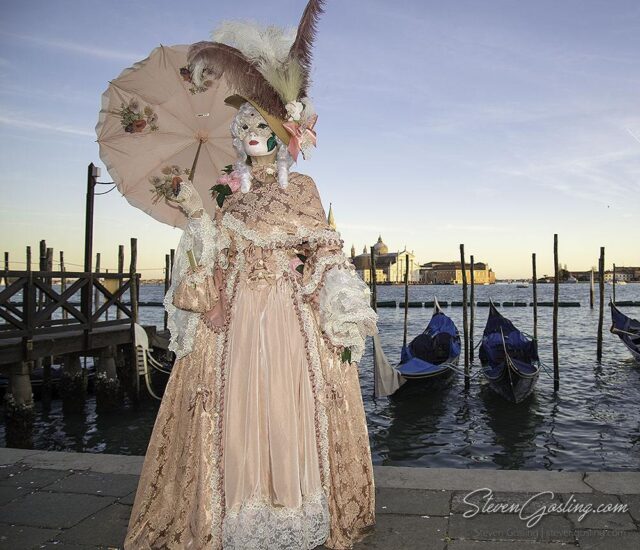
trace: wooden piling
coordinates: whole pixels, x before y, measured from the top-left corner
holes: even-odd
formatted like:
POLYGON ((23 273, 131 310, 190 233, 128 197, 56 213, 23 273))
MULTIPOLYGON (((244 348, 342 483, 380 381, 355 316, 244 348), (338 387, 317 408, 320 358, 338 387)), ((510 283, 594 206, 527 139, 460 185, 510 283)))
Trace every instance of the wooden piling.
POLYGON ((376 269, 375 250, 372 245, 370 248, 370 265, 371 295, 372 304, 371 307, 377 312, 377 290, 376 269))
POLYGON ((616 265, 614 262, 613 266, 612 279, 612 299, 615 304, 616 300, 616 265))
MULTIPOLYGON (((9 271, 9 252, 5 250, 4 255, 4 267, 5 271, 9 271)), ((9 282, 8 277, 5 276, 5 287, 9 286, 9 282)))
MULTIPOLYGON (((41 397, 42 405, 45 410, 49 409, 51 405, 52 393, 52 375, 51 368, 53 361, 53 356, 47 356, 42 358, 42 376, 41 397)), ((53 271, 53 247, 45 247, 45 261, 44 270, 50 273, 53 271)), ((51 276, 44 277, 44 282, 50 286, 52 286, 53 280, 51 276)), ((45 298, 45 302, 49 302, 49 298, 45 298)), ((47 319, 51 319, 51 315, 49 315, 47 319)))
POLYGON ((533 332, 534 338, 537 344, 537 326, 538 314, 537 291, 537 274, 536 257, 536 253, 532 253, 532 281, 533 303, 533 332))
POLYGON ((31 246, 26 246, 26 270, 31 272, 32 268, 32 257, 31 246))
POLYGON ((467 283, 464 248, 464 244, 460 244, 460 253, 462 277, 463 303, 463 323, 464 345, 464 365, 465 389, 469 389, 470 384, 469 367, 469 346, 468 329, 467 306, 467 283))
MULTIPOLYGON (((165 296, 170 286, 170 255, 166 253, 165 258, 165 268, 164 291, 165 296)), ((165 308, 164 315, 164 330, 167 330, 168 326, 168 314, 165 308)))
MULTIPOLYGON (((97 311, 100 305, 100 292, 97 287, 94 290, 94 311, 97 311)), ((96 254, 95 272, 100 274, 101 267, 100 263, 101 259, 101 255, 98 251, 96 254)))
POLYGON ((405 287, 404 313, 404 327, 403 346, 406 346, 407 340, 408 318, 408 306, 409 300, 408 285, 409 271, 409 267, 408 254, 405 257, 405 275, 404 279, 405 287))
POLYGON ((554 290, 553 313, 553 353, 554 375, 554 391, 559 391, 559 368, 558 345, 558 312, 559 290, 559 276, 558 253, 558 235, 554 233, 554 290))
MULTIPOLYGON (((60 282, 60 287, 61 295, 66 290, 67 286, 66 278, 65 273, 64 252, 60 250, 59 255, 60 270, 62 274, 60 282)), ((68 314, 67 310, 63 307, 62 315, 63 319, 68 319, 68 314)))
POLYGON ((117 409, 120 403, 120 383, 117 377, 116 366, 116 346, 107 346, 100 351, 96 372, 96 385, 95 389, 96 397, 96 410, 100 412, 112 411, 117 409))
POLYGON ((35 412, 30 374, 33 369, 33 362, 22 361, 12 365, 9 375, 10 382, 8 394, 5 398, 4 409, 5 441, 6 447, 33 449, 33 429, 35 422, 35 412))
POLYGON ((137 273, 137 238, 130 238, 131 250, 130 265, 131 289, 130 293, 133 322, 138 323, 138 293, 136 271, 137 273))
MULTIPOLYGON (((39 271, 46 271, 46 261, 47 249, 45 240, 41 240, 39 243, 39 271)), ((37 304, 38 309, 41 309, 43 305, 44 295, 41 289, 38 289, 37 304)))
POLYGON ((470 311, 469 334, 469 348, 470 362, 473 363, 474 357, 474 334, 475 312, 475 295, 474 272, 475 270, 474 255, 470 255, 470 281, 471 285, 470 294, 470 311))
POLYGON ((63 403, 64 410, 70 412, 80 412, 84 411, 87 393, 87 372, 82 366, 79 353, 63 354, 62 361, 62 367, 61 380, 59 386, 59 390, 63 403))
MULTIPOLYGON (((121 275, 124 273, 124 245, 118 245, 118 274, 121 275)), ((122 315, 120 308, 116 308, 117 313, 116 316, 117 319, 120 319, 122 315)), ((122 280, 120 277, 118 284, 119 289, 122 285, 122 280)))
POLYGON ((597 360, 601 361, 602 357, 603 337, 604 300, 604 281, 605 251, 605 247, 600 247, 599 270, 599 315, 597 341, 597 360))
POLYGON ((594 271, 592 266, 590 274, 590 309, 594 309, 594 271))
MULTIPOLYGON (((377 311, 377 290, 375 252, 374 246, 370 246, 370 275, 371 297, 371 306, 374 311, 377 311)), ((376 369, 375 364, 376 350, 375 339, 373 339, 372 344, 372 349, 374 360, 374 387, 373 396, 375 399, 375 385, 377 377, 376 369)))

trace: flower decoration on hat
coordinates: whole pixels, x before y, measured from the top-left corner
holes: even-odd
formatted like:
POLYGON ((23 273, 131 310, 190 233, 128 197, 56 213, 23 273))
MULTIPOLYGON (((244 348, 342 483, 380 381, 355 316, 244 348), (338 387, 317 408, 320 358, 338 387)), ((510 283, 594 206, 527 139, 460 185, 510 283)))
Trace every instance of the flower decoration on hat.
POLYGON ((203 78, 219 78, 224 76, 235 94, 227 98, 225 102, 237 108, 245 102, 251 103, 260 113, 280 140, 287 145, 292 157, 296 159, 300 151, 306 159, 311 147, 316 145, 317 138, 314 128, 318 117, 308 96, 312 56, 311 52, 319 18, 323 10, 324 0, 310 0, 305 8, 297 29, 284 29, 274 26, 263 27, 251 22, 227 21, 212 34, 213 40, 195 43, 189 48, 188 61, 194 86, 200 86, 203 78))

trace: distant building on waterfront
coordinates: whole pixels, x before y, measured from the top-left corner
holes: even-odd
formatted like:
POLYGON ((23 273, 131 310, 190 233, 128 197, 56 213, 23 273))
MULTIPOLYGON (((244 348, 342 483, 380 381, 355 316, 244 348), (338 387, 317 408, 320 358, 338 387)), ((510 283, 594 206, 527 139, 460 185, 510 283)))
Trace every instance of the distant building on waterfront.
MULTIPOLYGON (((616 281, 633 282, 640 282, 640 267, 628 266, 616 266, 616 281)), ((572 271, 571 274, 579 281, 590 281, 591 277, 591 270, 586 271, 572 271)), ((613 282, 613 270, 605 270, 604 275, 604 282, 613 282)), ((599 282, 599 274, 598 270, 594 268, 593 273, 594 282, 599 282)))
MULTIPOLYGON (((623 281, 627 282, 640 281, 640 267, 620 267, 616 266, 616 270, 615 273, 616 277, 616 281, 623 281)), ((605 282, 613 282, 613 270, 606 270, 604 273, 604 278, 605 282)))
MULTIPOLYGON (((462 278, 463 274, 460 262, 434 262, 422 264, 419 271, 419 282, 423 284, 462 284, 462 278)), ((495 274, 488 264, 481 262, 474 262, 474 284, 493 284, 497 281, 495 274)), ((467 282, 470 282, 471 274, 471 264, 465 263, 467 282)))
MULTIPOLYGON (((417 283, 419 280, 419 275, 420 269, 419 264, 415 257, 414 253, 406 250, 395 252, 389 252, 388 247, 382 240, 380 235, 377 242, 373 245, 376 264, 376 282, 380 284, 390 283, 388 284, 404 283, 404 278, 407 262, 409 266, 409 282, 417 283)), ((366 245, 361 255, 356 255, 355 245, 352 245, 351 252, 351 261, 354 265, 357 272, 365 282, 369 283, 371 276, 371 256, 370 251, 366 245)))

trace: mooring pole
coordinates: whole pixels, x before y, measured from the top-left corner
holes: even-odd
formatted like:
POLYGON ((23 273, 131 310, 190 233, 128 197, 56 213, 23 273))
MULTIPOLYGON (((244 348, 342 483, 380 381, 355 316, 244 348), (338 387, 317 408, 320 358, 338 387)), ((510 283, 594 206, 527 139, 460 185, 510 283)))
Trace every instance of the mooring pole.
POLYGON ((87 279, 81 290, 81 309, 82 313, 85 317, 87 325, 84 331, 84 348, 89 350, 90 344, 90 338, 92 310, 92 300, 93 278, 91 274, 92 270, 93 218, 94 201, 97 169, 93 163, 89 163, 87 171, 87 184, 85 214, 85 239, 84 272, 87 279))
POLYGON ((377 312, 377 290, 376 269, 375 250, 372 245, 370 248, 370 263, 371 295, 371 300, 372 302, 371 307, 377 312))
POLYGON ((538 317, 537 302, 537 280, 536 257, 536 253, 532 253, 532 273, 533 295, 533 331, 535 341, 537 346, 537 321, 538 317))
POLYGON ((594 271, 592 266, 590 274, 590 309, 594 309, 594 271))
POLYGON ((469 345, 470 363, 473 363, 474 357, 474 333, 475 311, 474 273, 475 269, 474 260, 474 255, 470 255, 470 310, 469 333, 469 345))
POLYGON ((602 357, 603 337, 603 328, 604 306, 604 285, 605 247, 600 247, 599 272, 599 315, 597 341, 597 360, 601 361, 602 357))
POLYGON ((409 266, 408 255, 405 255, 405 288, 404 311, 404 328, 403 347, 406 346, 407 341, 408 315, 408 288, 409 266))
POLYGON ((464 244, 460 244, 460 252, 462 276, 463 304, 463 323, 464 345, 464 355, 465 389, 468 390, 470 385, 469 366, 469 346, 468 329, 467 306, 467 283, 464 248, 464 244))
POLYGON ((612 299, 615 304, 616 300, 616 265, 614 262, 613 266, 612 281, 612 299))
POLYGON ((554 391, 559 391, 559 368, 558 345, 558 311, 559 289, 559 276, 558 253, 558 235, 554 233, 554 290, 553 313, 553 352, 554 374, 554 391))

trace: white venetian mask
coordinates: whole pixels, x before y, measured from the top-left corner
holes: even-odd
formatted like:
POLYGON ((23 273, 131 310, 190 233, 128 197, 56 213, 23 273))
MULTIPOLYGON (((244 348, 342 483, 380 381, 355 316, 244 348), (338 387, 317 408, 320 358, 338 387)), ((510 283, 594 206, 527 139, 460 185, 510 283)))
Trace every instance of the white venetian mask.
POLYGON ((240 111, 236 119, 236 132, 237 136, 242 142, 245 153, 249 156, 262 156, 270 154, 275 148, 277 144, 275 134, 264 119, 256 109, 251 106, 240 111))

